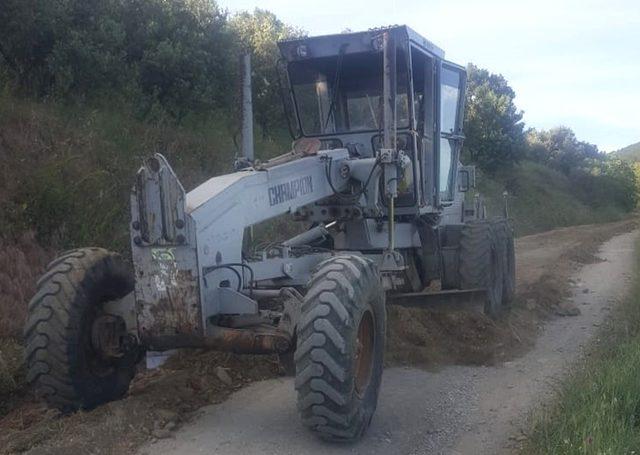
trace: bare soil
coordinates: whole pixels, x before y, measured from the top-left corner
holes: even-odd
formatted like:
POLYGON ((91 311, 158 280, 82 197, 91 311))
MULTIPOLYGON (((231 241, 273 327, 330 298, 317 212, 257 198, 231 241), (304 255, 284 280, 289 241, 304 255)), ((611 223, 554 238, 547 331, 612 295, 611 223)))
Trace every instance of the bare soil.
POLYGON ((549 318, 558 315, 562 316, 577 310, 564 300, 569 296, 570 275, 581 265, 600 261, 594 254, 602 243, 615 235, 633 230, 637 227, 639 221, 632 219, 614 223, 568 227, 516 239, 517 271, 517 294, 511 310, 506 312, 497 320, 493 320, 481 313, 465 312, 439 312, 413 308, 389 307, 389 324, 386 361, 389 366, 414 366, 431 367, 450 364, 489 365, 512 359, 531 348, 542 323, 549 318))
MULTIPOLYGON (((254 381, 277 377, 283 374, 283 370, 275 356, 241 356, 209 352, 188 352, 176 356, 160 369, 141 372, 136 378, 127 397, 91 411, 80 412, 70 416, 61 416, 37 403, 28 391, 23 389, 9 397, 0 395, 0 453, 102 453, 106 454, 131 452, 146 442, 170 437, 173 431, 192 418, 202 406, 223 401, 233 392, 254 381), (219 371, 221 366, 229 377, 219 371)), ((424 367, 438 367, 454 364, 489 365, 516 357, 530 349, 544 320, 567 311, 563 298, 568 294, 571 274, 579 264, 598 261, 594 254, 601 243, 614 235, 634 229, 638 225, 634 219, 622 222, 566 228, 520 238, 516 242, 518 295, 513 309, 495 321, 477 313, 440 313, 394 307, 389 310, 389 333, 387 359, 388 365, 414 365, 424 367)))
POLYGON ((219 403, 233 392, 252 382, 278 376, 280 372, 279 360, 273 356, 236 356, 223 353, 199 351, 179 354, 171 358, 162 368, 143 372, 136 376, 127 397, 119 401, 107 404, 91 411, 84 411, 68 416, 61 416, 35 400, 30 394, 26 394, 15 407, 0 419, 0 453, 19 453, 32 449, 32 453, 62 454, 73 453, 89 453, 102 454, 129 453, 145 441, 166 437, 183 422, 191 417, 196 410, 207 404, 219 403), (218 371, 223 368, 228 377, 218 371))

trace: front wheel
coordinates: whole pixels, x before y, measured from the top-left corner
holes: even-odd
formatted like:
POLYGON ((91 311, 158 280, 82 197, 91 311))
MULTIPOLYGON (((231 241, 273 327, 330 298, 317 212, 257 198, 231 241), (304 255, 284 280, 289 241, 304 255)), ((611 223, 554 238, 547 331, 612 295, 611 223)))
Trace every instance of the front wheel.
POLYGON ((304 300, 297 336, 297 347, 295 355, 296 377, 295 383, 298 394, 298 406, 304 425, 323 439, 342 441, 353 441, 359 439, 367 430, 376 408, 382 374, 386 324, 385 296, 376 266, 371 261, 356 255, 343 255, 331 258, 321 263, 311 279, 309 289, 304 300))
POLYGON ((99 404, 122 397, 127 392, 140 352, 134 340, 129 339, 123 320, 104 311, 104 304, 124 297, 134 290, 133 276, 117 254, 98 248, 85 248, 68 252, 51 263, 38 283, 38 290, 30 302, 27 322, 25 327, 27 378, 34 386, 37 394, 51 406, 65 412, 94 407, 99 404), (120 346, 129 346, 124 351, 120 346))

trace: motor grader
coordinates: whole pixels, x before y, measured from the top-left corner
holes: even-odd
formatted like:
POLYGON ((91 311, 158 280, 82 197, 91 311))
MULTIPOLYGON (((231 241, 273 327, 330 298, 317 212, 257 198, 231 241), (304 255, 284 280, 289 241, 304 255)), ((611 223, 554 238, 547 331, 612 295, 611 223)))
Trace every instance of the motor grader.
POLYGON ((294 359, 297 405, 304 425, 324 439, 352 441, 363 436, 375 412, 383 369, 387 304, 449 306, 460 300, 481 302, 487 314, 495 317, 514 295, 513 233, 505 216, 489 220, 480 198, 465 193, 474 187, 474 169, 459 162, 462 144, 466 69, 445 60, 443 50, 404 25, 361 32, 297 39, 279 43, 284 98, 294 139, 291 151, 263 163, 253 158, 250 71, 245 72, 243 150, 231 174, 214 177, 187 193, 162 154, 151 156, 138 171, 131 195, 131 262, 102 248, 83 248, 63 253, 49 265, 31 302, 26 327, 28 377, 39 395, 51 405, 65 412, 91 407, 124 396, 140 360, 147 351, 164 351, 179 348, 206 348, 242 353, 274 353, 294 359), (307 224, 308 230, 260 251, 246 247, 251 227, 284 214, 307 224))

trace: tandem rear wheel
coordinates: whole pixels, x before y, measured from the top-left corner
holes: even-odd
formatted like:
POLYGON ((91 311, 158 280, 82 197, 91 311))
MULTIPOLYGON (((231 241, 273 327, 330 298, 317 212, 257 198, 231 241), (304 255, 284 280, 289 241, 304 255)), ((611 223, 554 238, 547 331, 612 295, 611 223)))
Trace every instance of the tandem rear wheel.
POLYGON ((459 255, 459 273, 461 289, 472 289, 477 288, 486 289, 487 295, 484 310, 489 317, 496 318, 512 300, 515 293, 515 260, 513 232, 507 221, 503 219, 483 220, 472 221, 464 225, 461 235, 459 255))

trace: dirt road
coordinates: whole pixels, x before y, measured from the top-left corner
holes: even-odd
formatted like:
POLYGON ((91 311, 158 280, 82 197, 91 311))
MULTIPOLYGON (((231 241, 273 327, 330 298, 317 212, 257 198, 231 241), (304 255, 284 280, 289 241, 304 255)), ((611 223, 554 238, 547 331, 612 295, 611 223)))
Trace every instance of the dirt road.
POLYGON ((525 413, 546 394, 567 363, 578 356, 581 346, 592 336, 612 303, 623 293, 633 236, 626 233, 638 228, 635 219, 616 223, 566 228, 521 238, 517 241, 518 297, 513 309, 495 322, 478 313, 437 313, 390 307, 388 348, 379 408, 367 437, 358 445, 345 447, 321 444, 302 429, 295 411, 295 396, 291 379, 280 377, 280 366, 274 356, 241 356, 212 352, 190 352, 173 359, 160 369, 142 372, 135 378, 127 398, 62 418, 47 409, 26 390, 1 407, 9 410, 0 415, 0 453, 92 453, 96 454, 145 453, 322 453, 493 453, 515 443, 525 413), (576 285, 573 306, 563 302, 571 293, 571 278, 576 285), (575 317, 559 317, 575 313, 578 307, 583 314, 575 317), (604 251, 596 253, 604 241, 604 251), (599 261, 598 254, 609 261, 599 261))
MULTIPOLYGON (((293 380, 288 378, 273 379, 256 383, 236 393, 227 402, 202 409, 200 417, 184 425, 172 438, 160 440, 141 449, 142 453, 182 454, 191 453, 226 454, 315 454, 334 453, 365 454, 412 453, 491 454, 512 451, 523 438, 520 432, 530 411, 551 393, 554 383, 566 372, 569 365, 579 357, 583 347, 594 335, 610 309, 625 293, 629 282, 633 248, 637 231, 617 235, 604 243, 593 257, 597 236, 590 242, 583 243, 598 227, 578 227, 523 238, 518 242, 519 292, 521 296, 535 296, 542 300, 551 298, 543 292, 545 277, 551 273, 565 281, 571 274, 573 285, 569 299, 575 306, 563 306, 571 310, 561 314, 574 314, 579 307, 580 315, 551 319, 541 329, 534 347, 522 356, 491 366, 446 366, 434 371, 411 368, 390 368, 385 371, 378 410, 368 434, 361 443, 350 446, 329 445, 316 439, 301 427, 296 413, 293 380), (570 267, 576 261, 589 263, 578 269, 570 267)), ((551 293, 562 291, 551 286, 551 293)))

